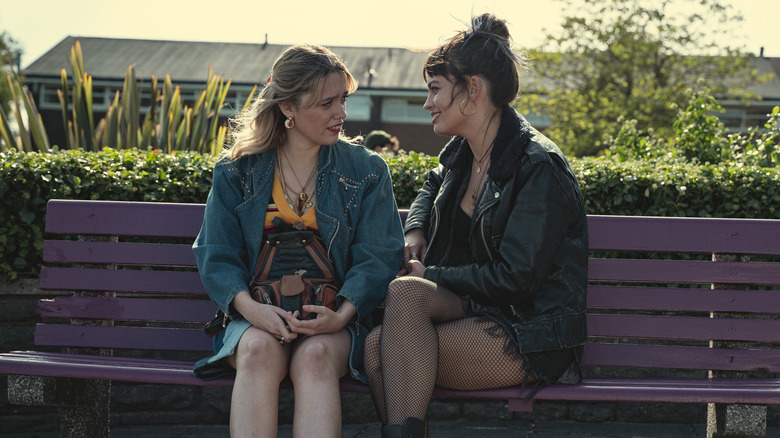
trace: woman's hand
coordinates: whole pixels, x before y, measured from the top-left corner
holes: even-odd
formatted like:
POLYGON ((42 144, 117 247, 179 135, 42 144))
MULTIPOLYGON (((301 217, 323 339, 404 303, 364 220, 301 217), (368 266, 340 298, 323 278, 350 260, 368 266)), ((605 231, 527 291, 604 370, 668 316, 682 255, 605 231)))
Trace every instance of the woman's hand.
POLYGON ((404 260, 404 268, 399 272, 399 276, 404 275, 411 275, 421 277, 426 267, 422 263, 425 259, 427 248, 427 242, 421 228, 415 228, 406 233, 405 237, 404 260))
POLYGON ((415 259, 412 259, 407 262, 406 273, 407 276, 412 276, 422 278, 424 278, 424 273, 426 268, 424 264, 420 261, 415 259))
POLYGON ((316 318, 305 320, 298 320, 294 315, 289 315, 286 319, 290 329, 297 334, 312 335, 331 333, 336 333, 343 329, 354 316, 357 312, 356 307, 348 300, 344 299, 339 307, 338 311, 334 311, 324 306, 307 305, 303 306, 303 310, 317 314, 316 318))
POLYGON ((291 330, 287 322, 290 319, 295 319, 298 315, 297 311, 293 313, 283 310, 279 307, 271 305, 260 303, 254 300, 247 291, 242 291, 234 298, 232 303, 234 308, 255 327, 265 331, 272 335, 281 341, 288 343, 297 338, 298 334, 291 330))

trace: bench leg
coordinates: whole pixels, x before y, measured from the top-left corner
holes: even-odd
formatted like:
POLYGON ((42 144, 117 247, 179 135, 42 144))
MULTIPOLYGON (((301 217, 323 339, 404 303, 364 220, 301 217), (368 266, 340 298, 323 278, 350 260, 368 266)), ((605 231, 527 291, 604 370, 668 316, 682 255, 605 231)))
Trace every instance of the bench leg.
MULTIPOLYGON (((767 406, 742 404, 719 404, 709 403, 707 417, 707 438, 739 438, 755 436, 765 436, 767 423, 767 406)), ((749 344, 741 342, 725 341, 713 341, 709 342, 711 348, 729 348, 733 349, 750 348, 749 344)), ((732 262, 736 261, 745 262, 749 261, 750 257, 716 253, 712 255, 712 261, 732 262)), ((747 373, 738 371, 710 370, 709 377, 721 377, 740 378, 747 377, 747 373)), ((740 313, 720 312, 712 312, 710 318, 728 318, 733 317, 748 318, 752 316, 740 313)), ((725 284, 713 284, 711 289, 747 288, 743 286, 725 284)))
POLYGON ((708 404, 707 427, 707 438, 744 438, 756 436, 765 436, 767 424, 767 407, 760 405, 732 404, 716 404, 712 403, 708 404))
POLYGON ((20 405, 37 406, 57 406, 60 416, 60 429, 62 438, 88 437, 103 438, 109 438, 109 419, 110 381, 86 379, 43 377, 38 376, 8 375, 8 396, 11 403, 20 405))

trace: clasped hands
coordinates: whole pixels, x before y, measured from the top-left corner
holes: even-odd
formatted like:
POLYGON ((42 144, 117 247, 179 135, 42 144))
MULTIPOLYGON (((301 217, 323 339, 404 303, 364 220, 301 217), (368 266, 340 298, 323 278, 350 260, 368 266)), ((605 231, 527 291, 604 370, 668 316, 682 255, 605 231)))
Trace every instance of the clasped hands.
POLYGON ((234 308, 255 327, 267 332, 279 340, 282 344, 291 342, 300 335, 306 335, 310 336, 320 334, 335 333, 343 329, 357 311, 354 305, 350 301, 345 299, 341 303, 338 311, 334 311, 325 306, 307 305, 303 309, 318 316, 316 318, 305 320, 298 319, 299 313, 286 311, 276 306, 260 303, 252 299, 248 292, 244 291, 236 296, 233 301, 234 308))

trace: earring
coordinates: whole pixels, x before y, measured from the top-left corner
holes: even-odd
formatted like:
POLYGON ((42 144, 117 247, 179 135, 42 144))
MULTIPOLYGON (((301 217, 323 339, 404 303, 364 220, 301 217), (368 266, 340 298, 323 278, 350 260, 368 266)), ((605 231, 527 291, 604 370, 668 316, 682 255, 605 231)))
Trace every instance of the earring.
POLYGON ((294 126, 294 121, 292 117, 289 117, 284 123, 285 127, 288 129, 292 129, 294 126))
POLYGON ((470 116, 474 114, 475 113, 477 108, 476 103, 474 109, 471 113, 467 114, 464 111, 468 104, 467 100, 464 98, 459 105, 459 109, 462 114, 466 116, 470 116))

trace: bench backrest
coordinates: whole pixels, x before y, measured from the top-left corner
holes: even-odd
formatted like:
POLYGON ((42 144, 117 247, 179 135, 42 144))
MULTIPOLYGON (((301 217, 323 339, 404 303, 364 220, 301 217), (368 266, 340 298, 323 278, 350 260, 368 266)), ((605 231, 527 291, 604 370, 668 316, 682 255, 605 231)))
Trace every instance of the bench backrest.
MULTIPOLYGON (((583 362, 592 368, 625 367, 701 370, 780 371, 780 353, 773 347, 780 342, 780 260, 780 220, 711 219, 613 216, 589 216, 591 258, 589 263, 588 338, 583 362)), ((202 324, 212 318, 216 309, 207 296, 197 274, 190 244, 200 228, 205 205, 127 202, 51 200, 48 205, 43 260, 40 284, 42 289, 78 291, 75 295, 40 301, 39 312, 46 321, 36 326, 35 341, 39 346, 113 348, 118 356, 125 349, 210 352, 212 341, 203 334, 202 324)))

